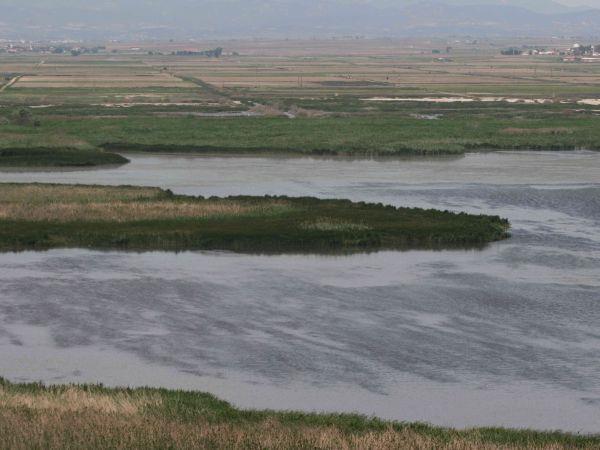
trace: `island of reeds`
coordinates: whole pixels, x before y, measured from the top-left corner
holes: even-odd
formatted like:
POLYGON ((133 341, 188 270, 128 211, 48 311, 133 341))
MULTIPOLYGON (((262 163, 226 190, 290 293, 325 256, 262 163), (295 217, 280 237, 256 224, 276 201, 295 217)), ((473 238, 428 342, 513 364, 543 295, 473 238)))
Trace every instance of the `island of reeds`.
POLYGON ((600 436, 585 436, 554 432, 485 428, 458 430, 430 426, 425 424, 391 422, 355 415, 241 410, 206 393, 144 388, 138 389, 110 389, 99 386, 45 386, 41 384, 13 384, 0 377, 0 447, 15 449, 44 448, 72 448, 85 449, 118 448, 163 449, 167 448, 296 449, 385 449, 394 448, 472 450, 553 449, 600 449, 600 436))
POLYGON ((325 200, 313 198, 265 197, 242 196, 222 198, 210 198, 182 196, 159 188, 37 184, 0 184, 0 251, 11 251, 75 247, 80 248, 138 250, 226 250, 242 252, 280 253, 293 252, 348 252, 393 249, 478 247, 490 242, 508 238, 509 221, 499 217, 414 208, 404 208, 344 200, 325 200))
POLYGON ((73 167, 86 167, 120 165, 128 163, 128 159, 118 154, 94 148, 81 148, 59 147, 55 148, 45 147, 28 147, 24 148, 0 148, 0 167, 9 168, 50 168, 73 167))

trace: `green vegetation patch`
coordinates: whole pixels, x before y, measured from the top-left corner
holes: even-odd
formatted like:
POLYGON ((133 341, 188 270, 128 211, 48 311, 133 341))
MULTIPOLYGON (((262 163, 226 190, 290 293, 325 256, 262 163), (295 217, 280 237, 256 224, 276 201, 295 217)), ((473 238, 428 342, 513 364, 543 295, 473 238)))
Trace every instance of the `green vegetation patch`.
POLYGON ((495 117, 476 115, 467 112, 434 110, 437 120, 427 120, 417 114, 411 113, 414 117, 396 114, 386 115, 307 117, 293 119, 276 117, 244 117, 214 118, 183 116, 172 117, 131 115, 127 117, 81 117, 76 120, 61 116, 44 116, 39 126, 0 125, 0 148, 25 147, 48 147, 81 146, 92 149, 103 148, 108 151, 269 153, 321 154, 366 156, 373 155, 410 155, 461 154, 467 151, 502 149, 570 150, 575 149, 600 149, 600 117, 584 114, 536 113, 532 111, 511 111, 511 117, 495 117))
POLYGON ((392 448, 484 450, 541 449, 595 449, 600 447, 600 437, 575 435, 563 433, 493 428, 458 430, 430 426, 425 424, 390 422, 357 415, 241 410, 206 393, 144 388, 140 389, 110 389, 99 386, 44 386, 40 384, 13 384, 0 378, 0 448, 140 448, 149 449, 182 448, 338 449, 343 448, 366 448, 377 449, 392 448))
POLYGON ((127 163, 128 159, 120 155, 113 153, 96 149, 27 147, 22 148, 0 148, 0 167, 21 167, 25 168, 30 167, 86 167, 108 165, 119 165, 127 163))
POLYGON ((348 252, 386 249, 472 247, 508 237, 509 222, 499 217, 410 208, 399 208, 378 204, 356 203, 346 200, 322 200, 314 198, 266 197, 247 197, 209 198, 181 196, 155 188, 82 186, 37 184, 0 184, 0 251, 67 247, 108 248, 139 250, 162 250, 213 249, 246 252, 320 252, 341 251, 348 252))

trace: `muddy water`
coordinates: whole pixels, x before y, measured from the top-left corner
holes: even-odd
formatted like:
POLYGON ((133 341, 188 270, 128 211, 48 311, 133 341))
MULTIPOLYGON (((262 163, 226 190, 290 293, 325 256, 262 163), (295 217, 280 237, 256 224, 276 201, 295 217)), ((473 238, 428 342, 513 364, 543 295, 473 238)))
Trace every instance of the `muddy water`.
POLYGON ((186 194, 225 195, 242 193, 312 195, 499 214, 512 219, 513 238, 480 251, 384 252, 346 257, 320 256, 258 256, 213 252, 174 253, 131 253, 66 250, 0 255, 0 374, 12 379, 181 387, 208 390, 241 406, 354 411, 402 420, 418 420, 451 426, 500 425, 600 433, 600 153, 520 153, 471 154, 461 158, 373 161, 307 159, 132 156, 132 164, 113 170, 52 173, 1 173, 0 181, 37 181, 159 185, 186 194))

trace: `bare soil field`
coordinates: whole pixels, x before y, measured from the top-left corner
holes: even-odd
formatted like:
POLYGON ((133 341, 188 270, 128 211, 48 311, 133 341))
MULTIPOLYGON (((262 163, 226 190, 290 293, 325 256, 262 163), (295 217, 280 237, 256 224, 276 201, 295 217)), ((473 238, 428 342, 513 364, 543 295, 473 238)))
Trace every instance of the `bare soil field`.
MULTIPOLYGON (((145 43, 111 44, 101 53, 75 57, 68 55, 0 55, 0 73, 21 77, 4 91, 0 103, 38 104, 71 103, 136 103, 135 97, 154 96, 156 103, 221 102, 225 106, 232 106, 227 100, 266 100, 270 98, 282 98, 352 96, 394 96, 410 93, 409 97, 496 95, 508 97, 548 97, 565 100, 594 99, 600 84, 600 64, 578 64, 563 62, 559 56, 505 56, 500 54, 502 49, 518 43, 508 41, 420 40, 331 39, 327 40, 283 41, 235 40, 223 42, 145 43), (217 47, 223 47, 223 56, 219 58, 174 55, 178 51, 199 51, 217 47)), ((527 48, 540 47, 565 51, 572 43, 567 40, 527 41, 527 48)))

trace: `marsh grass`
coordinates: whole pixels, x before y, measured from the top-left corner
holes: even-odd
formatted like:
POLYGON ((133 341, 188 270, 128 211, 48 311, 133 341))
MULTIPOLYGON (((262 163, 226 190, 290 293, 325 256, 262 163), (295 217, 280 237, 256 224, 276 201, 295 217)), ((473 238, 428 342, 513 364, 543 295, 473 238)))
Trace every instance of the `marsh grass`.
POLYGON ((511 127, 500 130, 506 134, 526 135, 529 134, 533 135, 538 134, 558 135, 567 134, 573 134, 574 130, 570 128, 564 127, 551 127, 529 128, 522 128, 511 127))
POLYGON ((204 118, 183 116, 171 117, 159 117, 149 113, 129 116, 123 118, 97 117, 92 120, 73 120, 69 115, 45 117, 40 127, 0 126, 0 148, 4 147, 9 153, 0 150, 0 165, 63 165, 106 164, 106 158, 118 151, 216 153, 244 153, 253 154, 272 153, 376 156, 462 154, 468 151, 503 149, 571 150, 580 148, 600 149, 600 130, 598 118, 586 112, 579 113, 559 111, 541 104, 539 110, 518 107, 472 110, 438 107, 411 108, 394 112, 379 112, 321 117, 300 117, 293 119, 278 117, 250 117, 204 118), (75 151, 66 154, 65 146, 56 144, 57 140, 76 144, 82 153, 77 160, 75 151), (422 120, 408 116, 415 112, 441 115, 440 120, 422 120), (32 149, 31 157, 25 158, 26 153, 17 154, 14 150, 16 146, 39 150, 37 156, 32 149), (52 149, 60 149, 59 153, 52 153, 52 149))
POLYGON ((356 415, 314 414, 295 412, 256 411, 237 409, 209 394, 159 389, 109 389, 97 386, 45 386, 38 384, 12 384, 0 378, 0 447, 10 449, 46 448, 51 449, 75 448, 88 449, 153 449, 176 448, 221 449, 391 449, 498 450, 527 449, 551 450, 572 449, 596 449, 600 444, 600 437, 501 429, 476 429, 461 431, 418 424, 391 422, 356 415))
POLYGON ((0 167, 84 167, 116 165, 121 165, 129 162, 126 158, 120 155, 96 148, 86 143, 77 147, 53 146, 51 136, 47 140, 29 137, 26 142, 20 142, 18 147, 5 147, 7 142, 1 142, 2 138, 0 133, 0 167), (31 141, 31 145, 26 144, 31 141))
POLYGON ((347 200, 322 200, 314 198, 266 197, 247 197, 209 198, 181 196, 156 188, 34 184, 0 184, 0 250, 42 249, 64 247, 112 248, 138 250, 162 250, 212 249, 248 252, 304 252, 361 251, 398 248, 479 247, 487 242, 507 238, 509 225, 506 220, 492 216, 478 216, 441 211, 394 207, 378 204, 354 203, 347 200))
POLYGON ((25 393, 12 390, 4 386, 0 386, 0 409, 27 409, 35 411, 51 411, 55 413, 69 413, 94 411, 98 413, 130 415, 140 414, 145 409, 150 406, 159 407, 162 401, 160 395, 143 392, 133 393, 122 392, 106 393, 92 392, 72 386, 68 386, 63 389, 47 390, 25 393))
POLYGON ((180 202, 159 201, 131 202, 112 201, 104 203, 53 203, 33 208, 28 204, 20 204, 0 205, 0 218, 9 220, 28 221, 47 221, 59 223, 64 223, 80 221, 101 222, 114 222, 119 223, 146 220, 162 220, 184 218, 197 218, 239 216, 260 211, 268 212, 268 207, 248 206, 232 201, 180 202))
POLYGON ((37 206, 58 203, 80 203, 126 201, 159 200, 168 198, 169 194, 159 188, 152 188, 127 186, 105 187, 82 185, 23 184, 7 184, 1 186, 0 204, 4 206, 9 204, 30 205, 37 206))
POLYGON ((305 230, 326 231, 360 231, 369 230, 370 226, 360 223, 355 223, 327 217, 325 218, 318 218, 313 221, 308 221, 301 223, 300 227, 305 230))
POLYGON ((270 202, 245 204, 239 201, 224 199, 197 199, 187 200, 178 198, 158 188, 74 186, 58 185, 18 185, 14 184, 1 189, 3 196, 0 200, 0 219, 33 222, 45 221, 57 223, 82 222, 108 222, 119 223, 154 220, 196 219, 235 216, 260 215, 265 216, 285 211, 289 206, 286 202, 274 200, 270 202))

